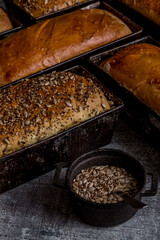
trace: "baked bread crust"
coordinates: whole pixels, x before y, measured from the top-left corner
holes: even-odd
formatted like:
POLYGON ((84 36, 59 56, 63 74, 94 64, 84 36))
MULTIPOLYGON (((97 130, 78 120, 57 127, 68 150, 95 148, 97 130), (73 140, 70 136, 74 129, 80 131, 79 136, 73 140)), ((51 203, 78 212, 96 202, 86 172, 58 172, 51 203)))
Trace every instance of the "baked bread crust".
POLYGON ((13 2, 22 9, 26 11, 28 13, 33 17, 36 18, 42 16, 51 12, 55 12, 59 10, 64 9, 82 2, 84 2, 87 0, 14 0, 13 2))
POLYGON ((105 71, 111 76, 119 83, 125 87, 129 90, 136 96, 147 104, 159 114, 160 114, 160 48, 151 44, 145 43, 134 45, 125 48, 121 50, 111 58, 105 61, 101 64, 101 68, 105 71))
POLYGON ((110 109, 110 106, 102 90, 89 78, 85 78, 69 72, 54 72, 32 79, 27 79, 13 86, 0 90, 0 157, 35 143, 41 140, 57 134, 69 128, 74 126, 110 109))
POLYGON ((122 2, 131 8, 132 8, 143 15, 144 16, 151 20, 157 24, 160 25, 160 0, 128 0, 120 0, 118 1, 122 2))
POLYGON ((34 73, 51 66, 78 55, 115 40, 131 33, 130 29, 119 19, 109 12, 99 9, 92 9, 88 10, 79 10, 38 23, 15 33, 0 42, 0 86, 1 86, 34 73))
POLYGON ((1 8, 0 9, 0 32, 3 32, 8 30, 12 28, 12 25, 8 16, 5 11, 1 8))

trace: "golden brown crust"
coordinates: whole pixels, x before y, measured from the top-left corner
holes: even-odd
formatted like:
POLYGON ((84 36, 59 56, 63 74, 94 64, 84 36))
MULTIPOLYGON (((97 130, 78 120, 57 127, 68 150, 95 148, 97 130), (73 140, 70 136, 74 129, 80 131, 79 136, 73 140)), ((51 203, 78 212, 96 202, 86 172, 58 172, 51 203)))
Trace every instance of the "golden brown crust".
POLYGON ((92 82, 94 81, 89 78, 85 78, 72 73, 53 72, 33 79, 27 79, 13 86, 0 90, 0 157, 15 151, 49 137, 57 134, 73 126, 110 109, 109 103, 101 89, 92 82))
POLYGON ((8 16, 5 11, 1 8, 0 9, 0 32, 3 32, 8 30, 12 28, 12 25, 8 16))
POLYGON ((61 62, 114 40, 131 33, 130 29, 120 20, 112 14, 100 9, 93 9, 89 10, 78 10, 68 14, 57 17, 35 24, 12 35, 0 42, 0 86, 4 85, 10 82, 24 77, 61 62))
POLYGON ((64 9, 82 2, 84 2, 87 0, 14 0, 13 2, 22 9, 24 10, 32 16, 36 18, 40 16, 42 16, 51 12, 55 12, 59 10, 64 9))
POLYGON ((105 61, 101 64, 102 69, 110 75, 117 81, 131 91, 136 96, 147 104, 158 113, 160 114, 160 48, 156 46, 145 43, 133 45, 123 49, 109 59, 105 61))
POLYGON ((129 0, 119 0, 128 6, 132 8, 143 15, 144 16, 148 18, 153 21, 159 25, 160 25, 160 0, 129 0))

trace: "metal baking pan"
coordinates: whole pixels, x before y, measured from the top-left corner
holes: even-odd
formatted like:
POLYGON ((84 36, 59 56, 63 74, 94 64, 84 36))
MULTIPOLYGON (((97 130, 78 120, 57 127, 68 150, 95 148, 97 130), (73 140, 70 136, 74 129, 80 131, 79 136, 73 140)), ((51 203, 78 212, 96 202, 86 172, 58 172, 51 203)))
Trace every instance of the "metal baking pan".
POLYGON ((105 2, 103 1, 98 1, 94 3, 83 8, 84 9, 98 8, 101 9, 111 12, 112 14, 116 16, 120 19, 131 29, 132 33, 128 35, 114 41, 103 46, 98 48, 98 49, 102 49, 101 48, 109 45, 114 43, 116 45, 121 44, 129 40, 133 40, 139 38, 143 33, 143 28, 139 25, 134 22, 129 18, 127 17, 119 11, 114 8, 105 2))
POLYGON ((70 71, 83 76, 92 78, 96 84, 100 85, 109 100, 113 101, 114 107, 110 110, 82 123, 67 130, 66 130, 59 134, 20 150, 0 158, 0 193, 1 193, 19 185, 41 175, 46 172, 52 170, 57 162, 66 161, 70 163, 74 160, 80 155, 103 146, 109 143, 110 141, 120 113, 123 107, 123 102, 108 91, 106 87, 101 83, 89 72, 85 68, 81 66, 73 66, 69 68, 66 67, 65 71, 70 71))
POLYGON ((125 107, 125 115, 134 128, 135 128, 146 136, 152 145, 153 143, 157 148, 159 151, 160 149, 160 115, 157 113, 146 104, 140 100, 124 87, 122 86, 118 83, 111 77, 99 67, 102 62, 115 54, 122 49, 133 44, 144 43, 144 42, 153 44, 159 47, 160 47, 160 43, 155 40, 151 37, 150 36, 146 36, 135 41, 128 43, 116 48, 111 49, 108 51, 104 51, 96 55, 89 58, 88 65, 88 69, 94 74, 100 78, 103 84, 104 84, 119 97, 124 101, 125 107))
POLYGON ((121 2, 117 0, 106 0, 106 2, 116 9, 121 11, 124 15, 129 17, 130 18, 135 22, 138 24, 140 24, 144 29, 145 36, 146 35, 151 35, 155 38, 160 40, 160 30, 159 32, 160 26, 149 19, 128 6, 121 2))
MULTIPOLYGON (((101 46, 86 52, 64 61, 48 68, 42 70, 38 72, 31 75, 31 77, 34 77, 42 73, 44 73, 51 69, 63 66, 67 65, 70 63, 72 65, 73 63, 76 64, 80 62, 81 61, 82 62, 90 56, 90 55, 98 53, 98 52, 109 48, 112 47, 118 46, 132 40, 134 40, 140 37, 143 33, 143 28, 142 28, 120 13, 111 7, 107 4, 103 2, 102 3, 98 1, 98 2, 91 4, 82 9, 85 9, 98 8, 103 9, 109 11, 124 21, 132 31, 132 33, 128 35, 114 41, 101 46)), ((0 87, 0 89, 5 87, 6 86, 10 85, 11 84, 7 84, 7 85, 0 87)), ((22 80, 21 79, 16 81, 14 82, 16 83, 22 80)))
POLYGON ((19 7, 15 4, 14 5, 13 0, 5 0, 5 1, 8 6, 9 7, 15 10, 19 16, 20 16, 22 21, 25 25, 29 25, 37 22, 43 20, 63 14, 64 14, 77 9, 85 6, 94 2, 96 2, 96 0, 87 0, 84 2, 78 3, 72 6, 67 7, 63 9, 51 12, 47 14, 40 16, 36 18, 32 16, 24 10, 19 7))
POLYGON ((13 26, 13 28, 3 32, 0 32, 0 39, 2 39, 8 36, 14 32, 15 32, 21 29, 22 28, 22 24, 19 19, 18 20, 15 16, 15 12, 14 9, 7 9, 7 10, 2 6, 0 6, 7 14, 10 19, 11 22, 13 26))

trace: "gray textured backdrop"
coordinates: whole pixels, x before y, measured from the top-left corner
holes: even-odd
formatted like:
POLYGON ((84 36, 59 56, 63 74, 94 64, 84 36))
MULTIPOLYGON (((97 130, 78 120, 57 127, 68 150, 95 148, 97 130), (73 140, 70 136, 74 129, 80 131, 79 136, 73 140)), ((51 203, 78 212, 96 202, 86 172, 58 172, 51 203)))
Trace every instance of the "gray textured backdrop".
MULTIPOLYGON (((52 179, 53 171, 36 179, 18 187, 6 193, 0 195, 0 240, 81 240, 153 240, 160 240, 160 186, 156 196, 143 198, 143 201, 148 204, 148 208, 141 210, 130 220, 118 226, 106 228, 93 227, 85 224, 78 219, 75 215, 70 204, 68 193, 66 190, 61 190, 57 189, 52 186, 52 179)), ((160 174, 160 154, 141 136, 133 130, 124 120, 120 120, 118 124, 111 143, 107 147, 123 150, 129 153, 140 161, 143 165, 148 167, 156 173, 160 174)))
MULTIPOLYGON (((142 209, 130 220, 118 226, 106 228, 93 227, 85 224, 76 217, 71 207, 67 190, 60 190, 52 186, 52 179, 53 171, 1 195, 0 196, 0 239, 5 240, 63 240, 104 240, 108 239, 115 240, 160 240, 160 186, 156 196, 143 198, 143 201, 148 204, 148 208, 142 209)), ((160 154, 143 139, 139 134, 134 132, 123 120, 120 120, 118 124, 111 143, 107 147, 119 149, 128 152, 139 160, 143 165, 148 167, 156 173, 160 173, 159 160, 160 162, 160 154)))

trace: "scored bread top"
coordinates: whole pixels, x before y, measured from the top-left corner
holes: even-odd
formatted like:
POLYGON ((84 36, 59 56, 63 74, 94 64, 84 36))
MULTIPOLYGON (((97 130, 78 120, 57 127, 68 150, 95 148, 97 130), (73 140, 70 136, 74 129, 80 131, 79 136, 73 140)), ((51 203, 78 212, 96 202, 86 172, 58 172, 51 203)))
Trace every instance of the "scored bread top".
POLYGON ((85 78, 69 72, 53 72, 33 79, 27 79, 13 86, 0 90, 0 157, 20 149, 26 146, 28 146, 41 140, 57 134, 73 126, 110 109, 110 106, 102 90, 92 82, 94 81, 89 78, 85 78))
POLYGON ((121 50, 109 59, 105 60, 101 65, 102 69, 112 76, 115 80, 128 89, 136 96, 147 104, 152 108, 158 113, 160 114, 160 48, 151 44, 145 43, 140 44, 132 45, 121 50))
POLYGON ((42 16, 51 12, 55 12, 59 10, 64 9, 79 3, 86 1, 87 0, 14 0, 13 2, 18 6, 24 10, 31 15, 31 16, 36 18, 42 16))
POLYGON ((0 86, 4 85, 12 81, 22 78, 46 68, 78 55, 114 40, 131 33, 130 29, 120 20, 112 14, 106 11, 99 9, 92 9, 88 10, 79 10, 40 22, 13 34, 0 42, 0 86))

